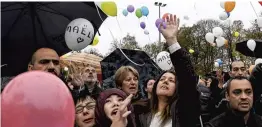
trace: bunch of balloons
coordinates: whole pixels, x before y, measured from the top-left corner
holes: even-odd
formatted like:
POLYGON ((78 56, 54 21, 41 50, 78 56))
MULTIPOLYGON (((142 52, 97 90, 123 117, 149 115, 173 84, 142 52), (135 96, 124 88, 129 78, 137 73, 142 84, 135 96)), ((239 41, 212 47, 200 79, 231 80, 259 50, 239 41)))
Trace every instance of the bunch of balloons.
POLYGON ((144 6, 140 7, 142 8, 137 8, 136 11, 135 10, 135 7, 132 5, 128 5, 127 8, 122 11, 122 13, 125 17, 126 15, 127 17, 128 13, 132 13, 135 11, 135 13, 135 14, 137 18, 141 18, 142 16, 146 16, 146 18, 149 14, 149 10, 148 7, 144 6))
POLYGON ((235 8, 236 2, 234 1, 221 1, 220 4, 221 8, 222 8, 226 11, 221 12, 219 16, 220 21, 221 20, 225 20, 230 17, 230 12, 235 8))
MULTIPOLYGON (((149 11, 148 7, 144 6, 140 7, 142 8, 138 8, 135 10, 135 7, 133 5, 128 5, 127 8, 122 11, 122 13, 125 17, 126 15, 127 17, 128 13, 133 13, 135 11, 135 14, 138 19, 139 19, 143 16, 147 17, 149 15, 149 11)), ((149 34, 148 30, 145 29, 146 27, 146 23, 144 22, 140 22, 140 26, 143 30, 144 29, 144 34, 148 35, 149 34)))
POLYGON ((213 46, 222 47, 224 45, 226 45, 226 47, 228 46, 228 42, 223 36, 222 38, 223 33, 224 33, 222 28, 220 27, 216 27, 212 29, 212 33, 210 32, 205 35, 205 38, 207 41, 208 42, 213 46), (216 44, 214 42, 215 40, 216 44), (215 38, 216 36, 216 40, 215 38))

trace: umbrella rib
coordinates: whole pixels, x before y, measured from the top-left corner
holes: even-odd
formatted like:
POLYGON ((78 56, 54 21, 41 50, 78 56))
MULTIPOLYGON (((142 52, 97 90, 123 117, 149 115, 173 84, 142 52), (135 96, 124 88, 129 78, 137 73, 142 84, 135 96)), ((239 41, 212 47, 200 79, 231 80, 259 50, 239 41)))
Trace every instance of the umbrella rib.
POLYGON ((55 12, 64 17, 71 21, 72 19, 66 16, 60 12, 52 8, 41 3, 39 3, 40 5, 45 6, 45 7, 50 9, 55 12))
POLYGON ((25 8, 15 8, 17 9, 14 9, 4 10, 0 12, 5 12, 17 10, 21 10, 25 8))
POLYGON ((52 2, 44 4, 40 4, 40 2, 36 2, 39 4, 37 7, 38 10, 40 6, 41 8, 42 6, 52 4, 57 3, 59 2, 52 2))
POLYGON ((19 4, 21 3, 16 3, 18 2, 11 4, 10 4, 1 8, 2 10, 13 5, 19 4))
POLYGON ((47 38, 43 28, 42 23, 41 21, 38 13, 36 13, 36 17, 38 22, 40 25, 42 33, 43 34, 45 39, 48 45, 49 44, 50 44, 47 38))
POLYGON ((12 29, 21 17, 26 14, 26 10, 25 13, 24 10, 27 8, 24 8, 20 13, 18 17, 16 18, 14 22, 9 29, 9 31, 7 33, 6 37, 8 37, 12 29), (24 13, 23 15, 23 11, 24 13))
POLYGON ((60 15, 59 13, 54 12, 42 9, 39 8, 38 10, 50 13, 60 15))

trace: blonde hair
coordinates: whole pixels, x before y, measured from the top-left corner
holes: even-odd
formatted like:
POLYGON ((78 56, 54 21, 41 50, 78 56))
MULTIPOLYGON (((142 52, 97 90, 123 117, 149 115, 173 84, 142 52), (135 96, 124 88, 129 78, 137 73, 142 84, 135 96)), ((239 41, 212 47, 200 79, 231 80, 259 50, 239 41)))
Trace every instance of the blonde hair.
POLYGON ((116 71, 115 75, 115 79, 116 87, 121 87, 124 80, 127 76, 128 72, 129 72, 133 73, 135 77, 139 78, 139 74, 137 70, 131 66, 122 66, 116 71))

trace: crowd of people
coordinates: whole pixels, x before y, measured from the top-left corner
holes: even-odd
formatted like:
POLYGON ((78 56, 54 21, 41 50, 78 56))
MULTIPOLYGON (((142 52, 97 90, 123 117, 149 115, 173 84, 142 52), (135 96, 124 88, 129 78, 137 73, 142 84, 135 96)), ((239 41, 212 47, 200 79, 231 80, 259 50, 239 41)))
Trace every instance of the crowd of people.
POLYGON ((39 49, 32 55, 32 59, 28 65, 28 71, 35 70, 42 70, 53 74, 63 80, 72 94, 75 105, 75 127, 169 127, 262 127, 262 64, 257 64, 252 73, 248 75, 246 69, 244 62, 240 61, 235 61, 230 64, 230 79, 226 79, 223 72, 219 70, 214 74, 208 74, 203 78, 199 78, 194 69, 194 65, 191 62, 188 52, 181 47, 177 39, 179 20, 174 14, 166 17, 166 24, 165 29, 161 23, 160 30, 165 39, 175 71, 164 71, 157 77, 149 77, 144 84, 143 89, 147 96, 144 98, 139 95, 139 72, 131 66, 123 66, 118 69, 115 74, 115 80, 116 88, 103 89, 97 78, 97 74, 95 68, 91 66, 87 66, 76 74, 70 74, 66 78, 62 75, 59 57, 55 50, 47 48, 43 48, 39 49))

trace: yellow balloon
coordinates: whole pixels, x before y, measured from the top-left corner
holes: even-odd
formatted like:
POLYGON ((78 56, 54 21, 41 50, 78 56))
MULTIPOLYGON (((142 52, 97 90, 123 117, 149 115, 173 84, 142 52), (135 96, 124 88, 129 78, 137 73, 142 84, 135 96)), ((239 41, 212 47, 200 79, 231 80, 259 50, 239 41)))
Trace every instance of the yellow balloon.
POLYGON ((195 50, 191 49, 189 51, 191 54, 195 52, 193 51, 195 50))
POLYGON ((94 40, 93 41, 92 46, 94 46, 98 44, 99 40, 98 36, 95 36, 94 40))
POLYGON ((101 4, 101 8, 104 13, 110 16, 117 16, 117 7, 115 2, 102 2, 101 4))
POLYGON ((236 37, 240 36, 239 35, 239 32, 235 32, 234 35, 236 37))

